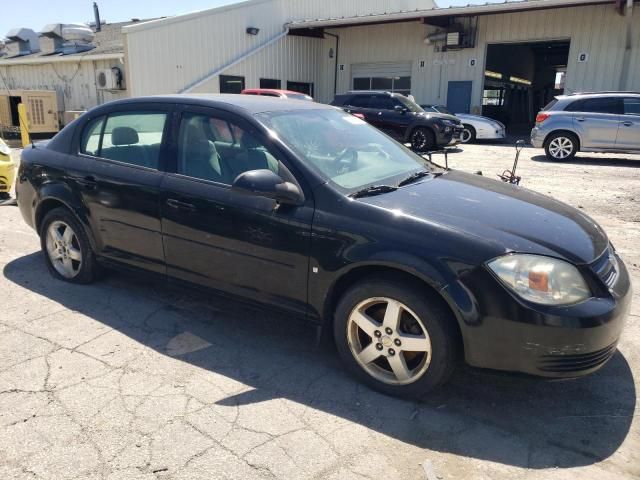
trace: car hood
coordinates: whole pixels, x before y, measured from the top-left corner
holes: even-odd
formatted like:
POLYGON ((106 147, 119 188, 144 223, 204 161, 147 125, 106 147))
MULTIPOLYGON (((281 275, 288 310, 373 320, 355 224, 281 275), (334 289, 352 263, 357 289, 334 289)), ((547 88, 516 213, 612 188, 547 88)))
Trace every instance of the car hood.
POLYGON ((456 114, 457 117, 461 119, 465 119, 483 121, 492 123, 500 125, 501 123, 497 120, 487 117, 479 115, 469 114, 456 114))
POLYGON ((444 119, 453 121, 459 124, 460 120, 457 116, 452 115, 432 112, 419 112, 415 114, 421 116, 428 118, 439 119, 444 119))
POLYGON ((450 170, 441 176, 406 186, 390 193, 358 199, 363 202, 392 211, 395 216, 399 213, 451 229, 494 245, 505 252, 519 252, 554 256, 563 258, 577 264, 590 263, 599 257, 608 246, 607 236, 598 224, 582 212, 552 198, 526 189, 483 177, 450 170))

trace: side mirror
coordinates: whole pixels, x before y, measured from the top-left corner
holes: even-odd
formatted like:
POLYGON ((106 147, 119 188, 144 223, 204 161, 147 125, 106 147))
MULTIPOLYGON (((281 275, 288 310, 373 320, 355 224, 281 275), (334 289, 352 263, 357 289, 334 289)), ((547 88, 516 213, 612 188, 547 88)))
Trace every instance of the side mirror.
POLYGON ((408 110, 407 108, 401 105, 395 105, 394 108, 395 111, 403 114, 407 112, 408 110))
POLYGON ((304 196, 297 185, 286 181, 270 170, 264 169, 247 171, 241 174, 234 180, 231 190, 249 195, 266 197, 272 199, 281 204, 298 205, 304 204, 304 196))

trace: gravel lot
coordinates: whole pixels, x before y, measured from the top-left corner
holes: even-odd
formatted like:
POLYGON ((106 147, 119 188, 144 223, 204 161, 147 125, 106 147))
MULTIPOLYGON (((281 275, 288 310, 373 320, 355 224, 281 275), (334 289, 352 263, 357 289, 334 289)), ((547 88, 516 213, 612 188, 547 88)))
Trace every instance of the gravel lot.
MULTIPOLYGON (((216 479, 221 478, 346 479, 615 479, 640 477, 640 422, 635 383, 640 377, 640 299, 637 294, 617 355, 596 375, 575 381, 552 382, 462 368, 450 384, 421 404, 384 397, 359 385, 344 374, 331 347, 315 348, 313 333, 301 325, 209 296, 191 293, 130 275, 114 274, 89 287, 72 286, 50 279, 40 255, 38 238, 23 222, 16 207, 0 207, 0 478, 5 479, 216 479)), ((520 166, 523 185, 582 208, 603 226, 626 261, 637 286, 640 282, 640 156, 581 155, 569 164, 546 163, 541 150, 524 149, 520 166)), ((512 165, 514 147, 477 145, 449 157, 451 167, 492 176, 512 165)))

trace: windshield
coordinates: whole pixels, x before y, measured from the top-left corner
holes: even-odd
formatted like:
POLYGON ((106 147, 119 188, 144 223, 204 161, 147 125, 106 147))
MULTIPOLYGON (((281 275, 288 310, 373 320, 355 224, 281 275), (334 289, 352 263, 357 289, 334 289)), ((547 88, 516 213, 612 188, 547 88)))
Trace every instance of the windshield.
POLYGON ((412 173, 427 169, 432 172, 439 168, 388 137, 362 120, 338 109, 322 109, 320 110, 298 110, 261 113, 256 116, 285 143, 322 176, 347 193, 353 192, 370 185, 395 185, 412 173))
POLYGON ((424 110, 417 104, 408 98, 402 95, 395 95, 394 98, 401 102, 409 111, 416 113, 423 112, 424 110))
POLYGON ((437 106, 436 109, 439 113, 454 115, 453 114, 449 109, 444 106, 437 106))

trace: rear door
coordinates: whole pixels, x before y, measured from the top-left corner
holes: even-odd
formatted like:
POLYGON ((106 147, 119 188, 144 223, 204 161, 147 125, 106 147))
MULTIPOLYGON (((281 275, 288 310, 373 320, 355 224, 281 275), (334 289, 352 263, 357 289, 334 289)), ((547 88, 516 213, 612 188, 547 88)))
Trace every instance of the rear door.
POLYGON ((288 169, 281 161, 284 155, 272 143, 245 120, 230 113, 211 108, 187 107, 181 114, 176 126, 171 171, 163 181, 162 226, 167 272, 171 276, 302 313, 306 312, 307 296, 308 255, 313 211, 312 193, 306 190, 307 203, 301 207, 278 205, 272 200, 231 191, 231 185, 236 176, 248 170, 267 169, 286 176, 288 169))
POLYGON ((162 166, 165 144, 165 132, 170 109, 166 104, 125 105, 108 114, 90 119, 83 128, 79 142, 78 156, 73 159, 68 172, 71 184, 78 190, 89 213, 88 218, 96 240, 97 253, 105 258, 160 273, 165 273, 163 246, 160 225, 160 184, 163 177, 162 166))
POLYGON ((587 148, 597 148, 608 149, 615 148, 622 109, 622 101, 621 97, 597 97, 578 100, 569 105, 566 110, 573 113, 573 121, 574 127, 580 135, 582 147, 587 148))
POLYGON ((627 97, 623 98, 623 115, 621 115, 616 144, 616 148, 628 150, 636 150, 640 151, 640 96, 638 97, 627 97))

